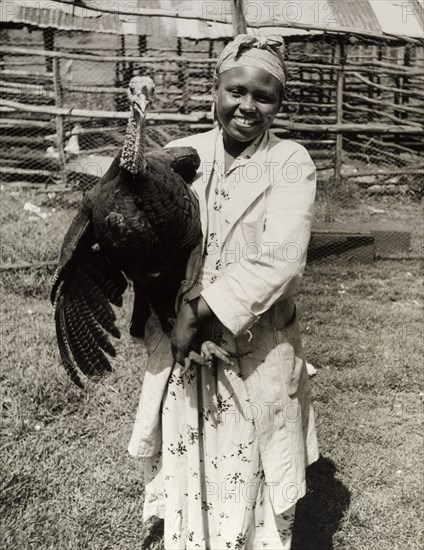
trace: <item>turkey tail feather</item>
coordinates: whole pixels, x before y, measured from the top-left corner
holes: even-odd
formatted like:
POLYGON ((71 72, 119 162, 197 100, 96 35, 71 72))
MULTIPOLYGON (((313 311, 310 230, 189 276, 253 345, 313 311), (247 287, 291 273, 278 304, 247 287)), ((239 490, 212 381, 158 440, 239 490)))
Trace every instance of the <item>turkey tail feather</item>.
POLYGON ((75 216, 64 238, 56 271, 53 277, 52 286, 50 297, 52 304, 57 297, 60 283, 66 279, 78 254, 82 251, 89 248, 94 242, 94 237, 90 218, 85 210, 82 208, 75 216))
POLYGON ((123 274, 115 269, 113 269, 109 262, 98 254, 96 254, 91 258, 89 263, 85 264, 84 267, 86 272, 112 304, 121 307, 122 305, 122 295, 127 286, 127 281, 123 274))
POLYGON ((71 380, 74 383, 81 388, 84 387, 77 372, 77 367, 72 355, 66 330, 66 324, 64 315, 63 298, 62 296, 58 302, 56 307, 55 318, 56 331, 59 350, 63 365, 71 380))
POLYGON ((55 305, 55 322, 57 339, 62 362, 71 380, 80 387, 84 387, 78 374, 78 370, 89 377, 98 377, 112 369, 104 352, 115 358, 116 352, 106 333, 120 339, 120 332, 115 323, 116 315, 110 303, 122 306, 122 295, 127 286, 127 280, 120 270, 114 267, 101 253, 92 249, 94 239, 90 219, 83 213, 79 213, 74 220, 65 238, 57 271, 53 283, 51 298, 55 305))
POLYGON ((69 336, 69 342, 72 353, 82 372, 88 376, 94 376, 102 374, 105 371, 112 371, 111 365, 97 344, 93 336, 89 331, 79 315, 74 303, 68 295, 65 299, 65 318, 67 333, 69 336))
POLYGON ((78 268, 77 275, 77 280, 83 290, 85 296, 96 305, 100 306, 98 309, 101 314, 103 314, 101 318, 103 319, 103 315, 112 321, 116 321, 116 315, 105 295, 96 283, 83 268, 78 268))
POLYGON ((81 321, 84 325, 86 329, 93 337, 98 345, 112 357, 116 357, 116 351, 99 324, 93 314, 86 302, 78 287, 73 287, 71 296, 78 312, 79 312, 81 321))

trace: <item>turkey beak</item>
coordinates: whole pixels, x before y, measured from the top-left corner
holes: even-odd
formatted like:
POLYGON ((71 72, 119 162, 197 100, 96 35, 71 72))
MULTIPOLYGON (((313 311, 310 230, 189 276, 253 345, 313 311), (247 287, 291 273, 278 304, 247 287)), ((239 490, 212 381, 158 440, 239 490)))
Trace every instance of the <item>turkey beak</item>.
POLYGON ((139 95, 141 96, 135 98, 133 102, 133 109, 135 114, 139 117, 143 119, 145 118, 146 113, 149 102, 146 97, 145 95, 139 95))

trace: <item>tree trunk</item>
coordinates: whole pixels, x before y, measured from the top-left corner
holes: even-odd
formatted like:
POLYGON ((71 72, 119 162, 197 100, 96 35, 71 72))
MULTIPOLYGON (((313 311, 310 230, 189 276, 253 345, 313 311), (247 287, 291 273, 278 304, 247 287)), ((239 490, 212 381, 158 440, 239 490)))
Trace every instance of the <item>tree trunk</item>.
POLYGON ((247 27, 243 9, 244 0, 232 0, 234 5, 233 26, 234 36, 241 34, 247 34, 247 27))

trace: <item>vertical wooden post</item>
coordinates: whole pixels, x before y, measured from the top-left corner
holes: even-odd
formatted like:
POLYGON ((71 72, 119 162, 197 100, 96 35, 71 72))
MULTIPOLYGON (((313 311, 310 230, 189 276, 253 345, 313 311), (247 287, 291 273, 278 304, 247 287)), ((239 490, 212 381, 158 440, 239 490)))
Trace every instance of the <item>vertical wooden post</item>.
POLYGON ((247 34, 247 26, 243 9, 244 5, 244 0, 233 0, 234 7, 233 24, 233 28, 234 36, 241 34, 247 34))
MULTIPOLYGON (((147 42, 146 35, 140 35, 138 38, 138 55, 142 57, 142 56, 146 55, 147 47, 147 42)), ((138 74, 141 75, 147 74, 147 69, 145 66, 137 64, 138 70, 138 74)), ((132 69, 132 74, 134 74, 133 70, 133 66, 132 69)))
POLYGON ((189 63, 186 61, 182 61, 182 70, 183 80, 182 84, 183 92, 183 113, 188 113, 189 111, 190 86, 189 81, 189 63))
POLYGON ((139 56, 141 56, 141 57, 145 55, 147 50, 147 39, 146 35, 140 35, 138 38, 138 48, 139 56))
MULTIPOLYGON (((368 85, 368 98, 373 99, 374 97, 374 88, 372 85, 368 85)), ((370 48, 373 54, 373 58, 377 58, 377 48, 374 46, 370 48)), ((374 82, 374 76, 373 74, 369 74, 368 77, 371 82, 374 82)), ((372 120, 374 118, 372 115, 368 118, 372 120)))
MULTIPOLYGON (((394 75, 393 79, 395 87, 402 90, 403 86, 403 77, 394 75)), ((394 103, 399 106, 402 102, 402 96, 403 96, 402 92, 394 92, 394 103)), ((400 64, 401 60, 401 54, 400 47, 395 48, 396 56, 396 64, 400 64)), ((402 112, 395 109, 393 113, 396 117, 401 118, 401 114, 402 112)))
MULTIPOLYGON (((342 124, 343 120, 343 101, 344 79, 345 48, 344 43, 339 44, 339 64, 341 65, 341 69, 337 73, 336 111, 336 116, 337 124, 342 124)), ((342 157, 343 149, 343 135, 340 133, 336 133, 336 151, 335 174, 335 183, 338 188, 341 184, 342 157)))
MULTIPOLYGON (((116 60, 115 65, 115 79, 114 86, 118 88, 121 86, 120 69, 120 62, 116 60)), ((119 95, 114 94, 114 98, 115 110, 119 112, 119 103, 118 99, 119 95)), ((119 47, 118 49, 117 47, 116 56, 120 56, 121 54, 119 47)), ((119 40, 119 36, 117 35, 116 35, 118 40, 119 40)))
MULTIPOLYGON (((125 81, 126 77, 126 63, 122 60, 116 62, 116 87, 123 87, 129 83, 125 81)), ((115 103, 115 107, 117 111, 127 111, 128 107, 126 99, 123 98, 122 94, 114 95, 115 103)), ((119 35, 119 48, 117 52, 117 56, 124 57, 125 55, 125 35, 119 35)))
MULTIPOLYGON (((55 118, 56 124, 56 141, 59 159, 61 179, 61 183, 66 183, 65 162, 64 142, 63 119, 63 115, 56 114, 55 118)), ((63 94, 60 77, 60 59, 56 57, 52 58, 53 76, 53 83, 55 95, 55 104, 56 108, 63 108, 63 94)))
MULTIPOLYGON (((177 84, 178 88, 182 90, 182 104, 181 108, 184 113, 186 112, 187 102, 187 96, 186 98, 188 84, 187 79, 187 70, 186 63, 183 61, 177 63, 178 68, 177 73, 178 82, 177 84)), ((178 57, 181 57, 183 52, 183 47, 182 40, 179 36, 177 39, 177 47, 176 52, 178 57)))
POLYGON ((324 72, 325 71, 321 70, 319 72, 319 100, 321 104, 324 104, 325 102, 325 81, 324 72))
MULTIPOLYGON (((338 62, 337 49, 337 44, 333 41, 332 40, 331 47, 331 65, 335 66, 338 62)), ((333 70, 331 70, 329 74, 329 83, 333 83, 335 81, 337 72, 333 70)), ((330 92, 327 92, 328 102, 331 103, 333 99, 332 96, 332 91, 328 91, 330 92)))
MULTIPOLYGON (((44 49, 46 50, 53 51, 54 49, 54 29, 50 27, 43 29, 42 33, 43 35, 43 41, 44 49)), ((52 72, 52 58, 50 57, 46 57, 46 71, 48 72, 52 72)))
MULTIPOLYGON (((408 93, 409 87, 409 79, 407 76, 403 76, 402 81, 405 92, 401 97, 401 104, 409 103, 409 97, 408 93)), ((404 47, 404 67, 411 67, 411 45, 407 43, 404 47)), ((400 118, 408 118, 408 113, 404 111, 400 111, 400 118)))
MULTIPOLYGON (((214 55, 214 44, 213 40, 209 40, 209 46, 208 55, 210 59, 212 59, 214 55)), ((213 74, 213 67, 211 63, 208 63, 208 78, 209 80, 212 78, 213 74)))
MULTIPOLYGON (((128 86, 129 81, 130 81, 133 74, 133 63, 124 61, 122 63, 123 69, 123 73, 122 77, 123 83, 124 86, 128 86)), ((126 57, 126 43, 125 34, 121 35, 121 48, 122 56, 126 57)), ((127 108, 127 106, 124 107, 127 108)))

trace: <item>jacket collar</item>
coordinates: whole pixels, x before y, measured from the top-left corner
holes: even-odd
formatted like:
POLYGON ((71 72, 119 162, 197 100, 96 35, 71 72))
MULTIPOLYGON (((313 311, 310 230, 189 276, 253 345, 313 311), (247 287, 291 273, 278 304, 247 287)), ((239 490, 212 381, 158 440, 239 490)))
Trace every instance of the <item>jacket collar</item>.
MULTIPOLYGON (((244 192, 240 194, 239 200, 231 202, 225 216, 225 226, 220 240, 223 245, 231 230, 246 210, 271 184, 271 177, 266 163, 269 140, 269 132, 267 131, 250 145, 234 162, 228 173, 239 170, 244 192)), ((202 162, 201 167, 193 184, 193 189, 199 197, 201 221, 204 235, 206 234, 207 222, 207 207, 206 192, 214 171, 223 169, 224 164, 224 151, 222 131, 217 127, 199 137, 198 141, 195 145, 202 162)))
MULTIPOLYGON (((232 174, 240 178, 241 192, 238 194, 237 199, 229 202, 228 207, 224 214, 224 227, 221 236, 221 244, 223 245, 234 226, 246 210, 265 190, 271 183, 266 163, 267 155, 267 149, 269 141, 269 133, 265 132, 243 151, 236 159, 227 174, 228 175, 232 174), (234 173, 238 170, 238 174, 234 173)), ((220 132, 216 142, 215 161, 219 161, 215 164, 216 169, 220 169, 221 155, 224 163, 224 148, 223 144, 222 133, 220 132)))

